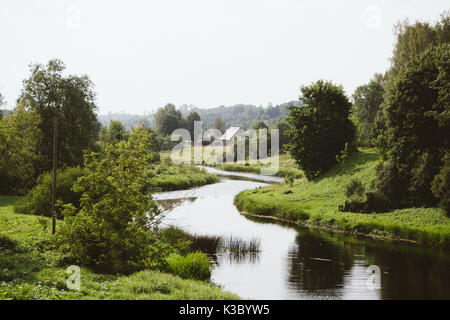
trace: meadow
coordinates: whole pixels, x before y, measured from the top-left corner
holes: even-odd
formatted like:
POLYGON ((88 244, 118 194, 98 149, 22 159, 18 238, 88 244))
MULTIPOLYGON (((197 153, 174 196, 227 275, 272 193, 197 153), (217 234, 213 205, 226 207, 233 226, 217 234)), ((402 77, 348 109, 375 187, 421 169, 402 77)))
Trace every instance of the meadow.
MULTIPOLYGON (((51 300, 70 299, 190 299, 198 300, 209 299, 238 299, 238 296, 224 291, 209 282, 189 279, 183 279, 175 275, 154 270, 146 270, 128 275, 119 275, 95 273, 85 267, 81 268, 81 291, 68 290, 66 283, 68 275, 60 253, 52 240, 50 232, 50 218, 14 213, 13 208, 21 198, 13 196, 0 196, 0 300, 11 299, 24 299, 28 300, 41 299, 51 300)), ((64 222, 57 220, 57 227, 64 222)))

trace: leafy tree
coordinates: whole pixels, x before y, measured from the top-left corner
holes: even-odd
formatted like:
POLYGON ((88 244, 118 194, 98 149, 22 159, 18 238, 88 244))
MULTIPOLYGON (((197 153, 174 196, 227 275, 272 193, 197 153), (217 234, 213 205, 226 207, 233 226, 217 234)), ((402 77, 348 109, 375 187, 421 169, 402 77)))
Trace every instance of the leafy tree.
POLYGON ((444 164, 441 168, 439 172, 434 178, 432 185, 432 191, 434 196, 440 200, 440 207, 445 211, 446 216, 450 218, 450 152, 447 152, 444 158, 444 164))
POLYGON ((127 273, 152 266, 152 253, 154 241, 150 232, 152 227, 157 225, 160 212, 157 206, 149 195, 144 192, 147 180, 146 174, 153 159, 152 154, 148 152, 151 142, 149 134, 143 127, 133 128, 128 140, 123 140, 114 145, 108 143, 100 153, 90 153, 85 156, 85 175, 78 180, 74 187, 74 191, 82 193, 81 202, 81 210, 77 212, 72 206, 68 206, 64 212, 65 216, 65 222, 59 238, 64 253, 76 263, 113 273, 121 272, 127 273))
POLYGON ((381 75, 377 74, 374 79, 367 84, 358 87, 353 94, 353 101, 352 114, 357 118, 359 133, 358 141, 361 146, 373 146, 373 140, 377 137, 377 133, 375 123, 375 119, 378 112, 383 101, 384 88, 383 87, 383 79, 381 75))
POLYGON ((0 119, 0 193, 5 194, 21 193, 32 186, 34 182, 35 170, 34 163, 37 159, 38 145, 42 137, 39 127, 41 120, 40 116, 33 110, 27 111, 19 107, 12 112, 0 119))
POLYGON ((166 104, 163 108, 159 108, 156 113, 154 119, 157 131, 162 135, 166 136, 171 135, 173 131, 179 128, 184 128, 185 126, 182 116, 181 112, 177 110, 173 104, 166 104))
POLYGON ((304 172, 307 178, 311 179, 326 171, 336 164, 336 157, 345 147, 346 143, 352 144, 355 136, 355 129, 353 124, 349 119, 349 114, 351 105, 343 90, 342 86, 337 86, 331 83, 320 80, 309 86, 303 86, 301 89, 302 94, 301 99, 305 106, 293 106, 289 107, 290 113, 287 119, 291 127, 289 134, 291 143, 290 152, 297 163, 304 172))
POLYGON ((439 45, 450 41, 450 11, 446 11, 441 14, 440 20, 434 26, 427 22, 421 22, 417 21, 413 24, 410 23, 408 19, 398 23, 395 27, 395 34, 397 38, 396 44, 394 49, 393 56, 391 60, 392 66, 388 72, 388 81, 393 81, 396 76, 398 75, 402 68, 408 64, 411 59, 433 46, 439 45))
POLYGON ((288 151, 288 145, 290 141, 289 139, 288 132, 290 129, 290 125, 289 120, 288 122, 286 118, 282 120, 278 121, 274 128, 279 130, 279 142, 280 152, 284 152, 288 151))
POLYGON ((190 133, 192 141, 194 140, 194 122, 197 121, 201 121, 200 115, 196 112, 194 111, 190 113, 189 114, 185 120, 186 127, 187 129, 190 133))
POLYGON ((385 98, 386 135, 387 139, 386 150, 388 161, 380 167, 377 173, 376 188, 381 195, 388 199, 391 207, 430 205, 436 204, 436 199, 431 190, 431 184, 443 163, 442 156, 449 150, 450 132, 450 44, 445 44, 434 47, 430 47, 423 53, 415 57, 401 70, 392 86, 388 87, 385 98))
MULTIPOLYGON (((412 59, 418 55, 422 54, 426 50, 431 47, 450 42, 450 11, 446 11, 441 14, 440 20, 435 25, 425 22, 416 22, 412 25, 407 19, 397 24, 395 28, 395 34, 397 39, 391 60, 391 66, 384 76, 385 80, 384 86, 385 90, 392 90, 395 85, 397 77, 410 61, 412 59)), ((386 116, 384 110, 386 106, 386 102, 382 102, 381 108, 376 117, 376 125, 378 137, 376 143, 377 147, 382 154, 384 159, 387 159, 386 149, 387 145, 386 121, 386 116)))
POLYGON ((121 122, 117 120, 110 120, 110 124, 107 128, 103 126, 101 130, 100 131, 100 141, 107 143, 114 144, 126 138, 126 132, 125 128, 121 122))
POLYGON ((54 118, 58 118, 58 136, 57 145, 59 166, 77 166, 83 164, 83 151, 91 149, 95 143, 97 133, 96 128, 97 120, 95 112, 97 108, 95 104, 95 96, 92 83, 87 76, 63 76, 65 65, 59 60, 50 60, 46 66, 39 64, 31 65, 29 78, 24 81, 24 86, 16 104, 28 111, 32 110, 39 114, 42 120, 39 126, 42 132, 42 140, 37 145, 39 159, 36 168, 38 174, 52 169, 53 127, 54 118))
POLYGON ((224 133, 226 128, 226 124, 225 123, 221 117, 216 117, 214 120, 213 124, 213 128, 216 129, 217 129, 223 133, 224 133))
POLYGON ((249 127, 255 130, 264 129, 269 129, 265 122, 260 120, 255 122, 249 127))

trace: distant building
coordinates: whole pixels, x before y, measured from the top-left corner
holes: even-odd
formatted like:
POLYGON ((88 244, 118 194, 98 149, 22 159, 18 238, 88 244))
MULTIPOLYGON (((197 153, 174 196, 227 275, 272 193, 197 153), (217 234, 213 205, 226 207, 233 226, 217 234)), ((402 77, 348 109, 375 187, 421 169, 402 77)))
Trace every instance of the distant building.
POLYGON ((225 141, 231 141, 233 138, 238 136, 244 132, 241 127, 230 127, 230 128, 226 130, 225 134, 220 138, 220 140, 225 141))

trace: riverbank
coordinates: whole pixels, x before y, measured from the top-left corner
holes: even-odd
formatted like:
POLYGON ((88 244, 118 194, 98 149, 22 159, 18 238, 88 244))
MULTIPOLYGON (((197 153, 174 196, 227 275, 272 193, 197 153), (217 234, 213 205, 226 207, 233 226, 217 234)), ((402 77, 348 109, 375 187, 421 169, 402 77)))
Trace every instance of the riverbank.
POLYGON ((209 299, 239 299, 236 295, 224 291, 210 283, 193 280, 186 280, 170 274, 151 270, 141 271, 128 276, 122 275, 112 275, 95 273, 85 268, 81 268, 81 291, 68 290, 66 284, 67 277, 66 266, 60 264, 60 255, 53 243, 49 232, 50 218, 13 213, 13 208, 20 198, 9 196, 0 196, 0 300, 7 299, 114 299, 209 299))
POLYGON ((193 166, 181 165, 172 165, 159 164, 154 170, 154 177, 150 178, 149 183, 153 191, 171 191, 187 189, 197 187, 208 184, 219 182, 219 178, 215 175, 193 166))
POLYGON ((343 232, 361 234, 376 237, 412 241, 434 246, 450 248, 450 219, 444 216, 443 212, 437 208, 408 208, 384 213, 372 214, 366 214, 338 211, 339 205, 343 205, 346 199, 345 192, 345 187, 352 178, 357 178, 368 188, 375 175, 375 168, 380 158, 379 154, 373 150, 362 150, 354 155, 345 163, 337 166, 317 179, 309 182, 304 179, 296 181, 292 187, 286 184, 273 185, 259 189, 243 191, 236 196, 235 204, 240 211, 259 216, 271 217, 310 227, 314 227, 343 232))
MULTIPOLYGON (((218 169, 231 172, 242 172, 260 174, 262 169, 270 165, 258 161, 258 164, 250 164, 243 161, 238 162, 219 164, 210 166, 218 169)), ((299 179, 303 177, 303 172, 296 167, 295 162, 288 154, 281 154, 278 159, 279 163, 278 164, 279 168, 275 176, 284 178, 287 176, 291 177, 295 179, 299 179)))

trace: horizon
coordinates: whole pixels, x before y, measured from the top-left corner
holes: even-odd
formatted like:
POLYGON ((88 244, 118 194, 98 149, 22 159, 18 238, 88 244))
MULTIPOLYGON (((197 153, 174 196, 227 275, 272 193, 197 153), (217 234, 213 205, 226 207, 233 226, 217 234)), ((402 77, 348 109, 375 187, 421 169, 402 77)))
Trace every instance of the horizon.
POLYGON ((55 1, 51 0, 18 2, 7 0, 0 3, 0 28, 13 31, 4 35, 2 41, 7 49, 2 52, 4 58, 0 63, 0 91, 8 104, 3 109, 12 109, 22 87, 22 82, 29 74, 29 63, 46 63, 53 58, 60 58, 67 67, 65 74, 88 75, 94 84, 97 95, 98 115, 105 115, 109 113, 150 114, 169 102, 175 105, 194 105, 201 110, 240 104, 263 105, 277 105, 299 99, 300 87, 321 79, 342 85, 347 95, 351 96, 355 88, 368 82, 375 73, 384 73, 389 67, 395 38, 393 32, 394 24, 407 18, 412 22, 417 20, 434 23, 447 7, 447 1, 435 0, 432 6, 419 1, 364 1, 348 0, 337 3, 331 0, 308 3, 288 0, 278 1, 250 1, 243 3, 236 1, 192 1, 188 4, 178 1, 134 2, 132 6, 122 2, 55 1))

